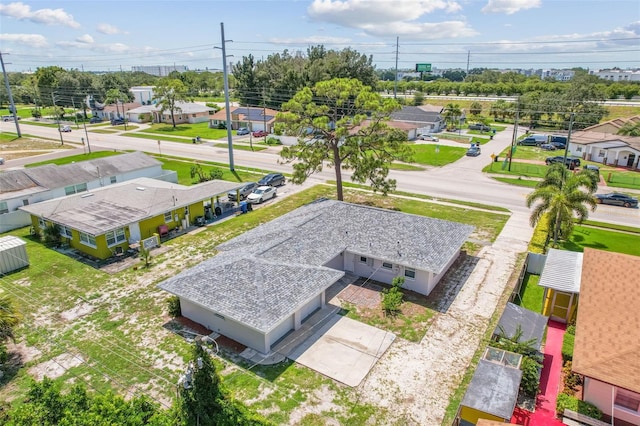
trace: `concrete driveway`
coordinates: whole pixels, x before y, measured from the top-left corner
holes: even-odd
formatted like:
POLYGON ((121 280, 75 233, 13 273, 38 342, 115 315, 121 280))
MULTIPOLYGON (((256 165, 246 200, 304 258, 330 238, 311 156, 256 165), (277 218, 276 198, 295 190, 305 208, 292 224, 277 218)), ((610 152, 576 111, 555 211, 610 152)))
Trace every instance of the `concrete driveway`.
MULTIPOLYGON (((299 363, 337 381, 353 387, 358 386, 395 339, 394 334, 359 322, 332 312, 326 323, 308 338, 290 352, 287 356, 299 363)), ((322 309, 315 314, 323 314, 322 309)))

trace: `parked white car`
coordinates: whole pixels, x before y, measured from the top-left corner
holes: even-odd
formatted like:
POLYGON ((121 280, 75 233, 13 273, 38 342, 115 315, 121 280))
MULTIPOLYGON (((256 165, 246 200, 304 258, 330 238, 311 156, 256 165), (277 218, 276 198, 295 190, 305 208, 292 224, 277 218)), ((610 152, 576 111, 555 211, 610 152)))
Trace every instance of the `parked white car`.
POLYGON ((270 199, 276 197, 276 193, 277 189, 275 187, 267 186, 261 186, 254 190, 254 192, 247 196, 246 201, 253 204, 257 204, 270 199))
POLYGON ((72 131, 71 126, 67 125, 64 125, 60 127, 59 131, 62 132, 70 132, 72 131))

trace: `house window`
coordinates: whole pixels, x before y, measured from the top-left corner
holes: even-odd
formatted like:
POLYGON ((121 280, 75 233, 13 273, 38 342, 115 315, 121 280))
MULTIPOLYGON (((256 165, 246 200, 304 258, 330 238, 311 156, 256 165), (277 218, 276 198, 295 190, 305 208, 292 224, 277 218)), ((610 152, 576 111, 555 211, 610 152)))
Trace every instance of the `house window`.
POLYGON ((637 412, 640 407, 640 399, 628 393, 619 390, 616 392, 615 405, 621 407, 637 412))
POLYGON ((8 207, 8 206, 7 202, 0 202, 0 214, 4 214, 9 212, 8 207))
POLYGON ((86 182, 81 184, 73 185, 65 187, 65 194, 68 195, 76 194, 77 193, 87 191, 87 186, 86 182))
POLYGON ((577 152, 582 152, 582 146, 578 146, 576 149, 577 152))
POLYGON ((116 244, 118 244, 125 241, 126 239, 124 228, 121 228, 114 231, 110 231, 106 233, 106 237, 107 243, 108 246, 112 246, 116 244))
POLYGON ((80 232, 80 240, 82 244, 95 248, 96 244, 95 237, 89 234, 82 232, 80 232))
POLYGON ((363 263, 367 263, 367 257, 363 256, 360 256, 360 262, 363 263))
POLYGON ((603 150, 599 150, 599 152, 598 156, 600 157, 604 157, 605 155, 605 151, 603 150))
POLYGON ((28 199, 24 199, 23 202, 23 206, 27 206, 29 205, 29 201, 28 199))
POLYGON ((68 227, 63 225, 61 226, 60 227, 60 235, 66 238, 72 238, 72 230, 68 227))
POLYGON ((117 182, 117 177, 115 176, 111 176, 110 179, 110 183, 113 184, 117 182))
POLYGON ((391 270, 393 267, 392 263, 387 262, 383 262, 382 264, 382 268, 391 270))
POLYGON ((411 279, 415 279, 415 269, 405 267, 404 274, 405 277, 411 279))
POLYGON ((165 223, 168 223, 173 221, 172 214, 172 212, 165 212, 164 215, 164 219, 165 223))

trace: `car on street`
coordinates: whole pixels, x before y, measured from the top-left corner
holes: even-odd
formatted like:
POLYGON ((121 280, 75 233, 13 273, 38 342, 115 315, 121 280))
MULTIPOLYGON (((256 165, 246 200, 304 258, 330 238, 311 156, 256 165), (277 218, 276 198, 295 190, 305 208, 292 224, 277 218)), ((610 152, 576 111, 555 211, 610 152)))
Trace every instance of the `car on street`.
MULTIPOLYGON (((5 115, 1 117, 4 122, 15 121, 14 116, 12 115, 5 115)), ((17 117, 18 120, 20 120, 20 117, 17 117)))
POLYGON ((70 125, 64 125, 59 128, 60 133, 61 132, 71 132, 72 130, 70 125))
POLYGON ((257 182, 259 186, 270 186, 274 187, 284 185, 286 180, 282 174, 278 173, 272 173, 265 176, 257 182))
POLYGON ((111 122, 110 122, 112 126, 118 125, 122 125, 125 124, 125 120, 122 118, 116 118, 112 119, 111 122))
POLYGON ((608 193, 606 194, 596 194, 596 199, 599 204, 604 204, 620 206, 631 208, 631 207, 636 208, 638 207, 638 199, 624 194, 618 193, 608 193))
POLYGON ((552 151, 556 150, 556 146, 550 143, 546 144, 539 145, 542 150, 550 151, 552 151))
POLYGON ((557 164, 565 164, 568 168, 573 169, 576 167, 580 166, 581 162, 579 158, 566 157, 566 162, 564 156, 560 155, 561 156, 548 157, 544 160, 546 165, 557 164))
POLYGON ((0 157, 0 165, 3 165, 5 162, 4 158, 0 157))
POLYGON ((244 135, 248 135, 250 133, 248 128, 242 127, 243 128, 239 128, 236 133, 239 136, 244 135))
POLYGON ((270 186, 260 186, 247 196, 246 200, 248 203, 255 204, 261 203, 272 198, 276 197, 277 188, 270 186))
POLYGON ((252 134, 252 136, 257 138, 262 137, 264 137, 268 135, 269 133, 263 130, 257 130, 259 131, 254 131, 252 134))
POLYGON ((438 142, 439 140, 439 138, 435 136, 428 134, 421 134, 423 135, 418 135, 417 138, 418 140, 431 141, 438 142))
POLYGON ((100 123, 104 120, 102 118, 95 116, 89 120, 90 124, 99 123, 100 123))
POLYGON ((479 146, 474 146, 470 148, 469 148, 466 153, 466 156, 478 156, 481 154, 481 150, 479 146))
POLYGON ((491 127, 481 123, 473 123, 468 126, 469 131, 470 130, 489 131, 491 130, 491 127))
MULTIPOLYGON (((241 187, 237 192, 238 192, 241 200, 246 199, 248 195, 250 195, 254 190, 258 188, 258 184, 254 182, 250 182, 241 187)), ((236 201, 236 191, 229 191, 227 195, 229 201, 236 201)))

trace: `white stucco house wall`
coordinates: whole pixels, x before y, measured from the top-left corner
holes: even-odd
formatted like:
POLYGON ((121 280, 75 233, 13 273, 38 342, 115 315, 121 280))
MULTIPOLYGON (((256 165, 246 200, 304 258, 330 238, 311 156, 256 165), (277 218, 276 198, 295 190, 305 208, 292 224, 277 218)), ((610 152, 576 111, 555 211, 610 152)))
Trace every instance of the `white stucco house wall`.
POLYGON ((472 226, 442 220, 331 200, 320 199, 249 231, 217 247, 220 254, 159 284, 159 288, 180 297, 182 315, 262 353, 268 353, 272 345, 290 331, 297 329, 305 318, 325 304, 325 291, 347 272, 390 284, 395 276, 405 276, 405 289, 428 295, 458 257, 462 246, 473 230, 472 226))
POLYGON ((162 163, 140 152, 130 153, 64 165, 47 164, 42 166, 15 170, 8 170, 0 174, 0 233, 32 224, 29 213, 18 209, 21 207, 77 193, 141 177, 149 177, 177 183, 177 174, 173 171, 162 170, 162 163))
MULTIPOLYGON (((201 104, 189 102, 177 102, 176 107, 180 108, 174 111, 174 117, 176 124, 185 123, 194 124, 209 121, 211 116, 215 113, 215 109, 201 104)), ((169 110, 162 111, 158 105, 145 105, 126 111, 126 119, 130 122, 135 122, 137 123, 144 122, 163 123, 172 124, 171 113, 169 110)))
POLYGON ((155 99, 154 90, 155 86, 135 86, 131 87, 129 91, 133 94, 135 102, 136 102, 142 105, 148 105, 153 103, 155 99))
POLYGON ((570 141, 569 150, 573 156, 581 157, 586 160, 593 161, 609 165, 625 167, 636 170, 640 170, 640 137, 617 135, 591 131, 580 131, 573 134, 570 141))

